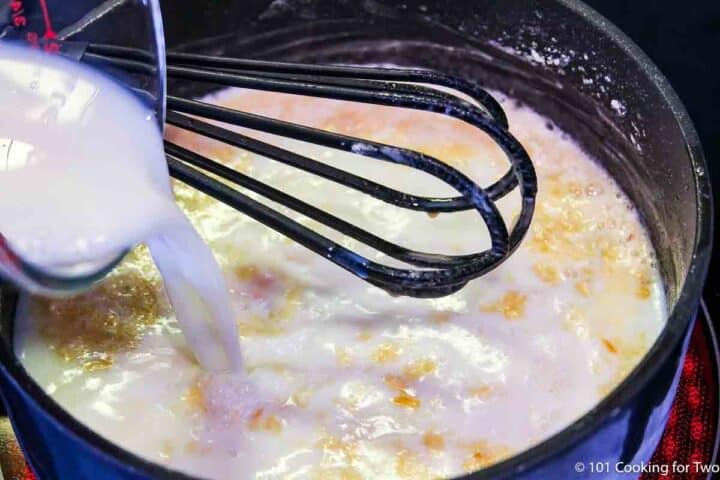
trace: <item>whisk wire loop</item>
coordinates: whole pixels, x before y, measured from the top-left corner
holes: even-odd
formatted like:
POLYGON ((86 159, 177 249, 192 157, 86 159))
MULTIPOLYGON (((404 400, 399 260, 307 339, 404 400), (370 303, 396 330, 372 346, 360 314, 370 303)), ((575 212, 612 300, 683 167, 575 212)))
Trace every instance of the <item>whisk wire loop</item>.
MULTIPOLYGON (((479 213, 490 233, 490 249, 473 254, 449 255, 416 251, 394 244, 314 206, 190 150, 167 141, 165 145, 170 172, 176 178, 204 192, 278 231, 361 278, 394 294, 421 297, 438 297, 457 291, 469 281, 499 266, 518 246, 528 229, 533 214, 537 183, 532 163, 523 147, 508 130, 507 119, 500 105, 484 90, 470 82, 440 73, 426 70, 304 64, 208 56, 196 54, 169 52, 167 56, 167 76, 177 80, 311 96, 426 111, 451 117, 471 125, 486 133, 504 152, 510 164, 509 172, 484 190, 460 171, 436 158, 408 149, 296 124, 176 96, 167 96, 167 122, 177 127, 247 150, 359 191, 396 207, 435 214, 474 210, 479 213), (408 194, 294 152, 248 136, 224 125, 232 125, 345 151, 370 159, 403 165, 435 176, 459 193, 453 197, 430 197, 408 194), (417 268, 399 268, 374 261, 347 248, 232 187, 214 176, 256 193, 360 242, 385 255, 417 268), (494 202, 518 187, 522 206, 510 233, 494 202), (446 88, 460 92, 470 99, 459 96, 446 88)), ((84 61, 141 74, 151 74, 153 66, 146 52, 129 48, 90 44, 85 47, 84 61)))

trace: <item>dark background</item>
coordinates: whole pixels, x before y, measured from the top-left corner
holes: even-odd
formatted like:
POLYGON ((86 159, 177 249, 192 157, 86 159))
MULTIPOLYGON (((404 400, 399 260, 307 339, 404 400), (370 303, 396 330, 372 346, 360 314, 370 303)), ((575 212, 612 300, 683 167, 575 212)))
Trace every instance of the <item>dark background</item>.
MULTIPOLYGON (((687 0, 683 1, 645 0, 584 0, 612 21, 635 41, 653 60, 669 80, 685 104, 700 135, 713 181, 716 213, 720 204, 720 0, 687 0)), ((720 304, 720 249, 716 240, 706 296, 716 307, 720 304)), ((718 315, 719 309, 713 315, 718 315)))

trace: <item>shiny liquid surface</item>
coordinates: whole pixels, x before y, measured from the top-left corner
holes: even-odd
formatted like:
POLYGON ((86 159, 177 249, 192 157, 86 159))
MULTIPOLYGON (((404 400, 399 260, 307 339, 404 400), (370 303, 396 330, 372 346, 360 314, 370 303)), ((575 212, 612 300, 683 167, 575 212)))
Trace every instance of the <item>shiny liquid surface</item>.
MULTIPOLYGON (((248 218, 181 184, 174 184, 175 198, 214 252, 224 272, 243 351, 244 371, 237 373, 204 372, 190 354, 147 251, 137 248, 112 276, 91 293, 65 301, 24 300, 18 321, 16 351, 37 381, 70 412, 103 435, 143 457, 201 476, 220 479, 273 478, 438 478, 476 470, 544 440, 592 407, 640 360, 665 324, 666 310, 653 250, 635 210, 610 177, 565 135, 544 118, 505 99, 511 129, 533 157, 539 177, 538 209, 526 241, 505 264, 450 297, 428 300, 393 298, 248 218)), ((429 114, 285 95, 226 91, 211 100, 249 111, 421 150, 456 165, 484 186, 504 173, 508 166, 500 151, 482 134, 458 122, 429 114)), ((436 217, 400 210, 277 163, 180 131, 168 131, 169 138, 397 242, 428 251, 473 252, 488 245, 483 223, 471 212, 436 217)), ((272 136, 273 142, 412 193, 447 195, 445 188, 418 172, 272 136)), ((510 196, 498 205, 507 220, 518 214, 519 198, 510 196)))
POLYGON ((0 232, 24 259, 43 269, 60 269, 105 260, 142 241, 147 241, 165 280, 165 285, 189 340, 202 364, 210 369, 220 370, 239 367, 240 357, 236 341, 222 343, 221 338, 233 338, 235 330, 222 276, 211 254, 173 200, 160 132, 151 113, 125 89, 95 71, 69 60, 21 47, 0 43, 0 192, 0 232))

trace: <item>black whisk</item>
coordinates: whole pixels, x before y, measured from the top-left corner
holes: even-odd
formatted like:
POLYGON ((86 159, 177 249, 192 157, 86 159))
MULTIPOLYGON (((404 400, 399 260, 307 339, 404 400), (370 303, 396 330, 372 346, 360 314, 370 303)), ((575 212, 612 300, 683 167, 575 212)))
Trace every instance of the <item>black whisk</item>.
MULTIPOLYGON (((414 251, 392 243, 320 209, 190 150, 169 142, 165 146, 170 173, 175 178, 198 189, 274 229, 368 282, 396 295, 420 297, 440 297, 459 290, 469 281, 499 266, 517 247, 527 231, 533 214, 536 191, 536 177, 531 161, 520 143, 510 134, 503 110, 487 92, 472 83, 434 71, 272 62, 181 53, 167 53, 167 77, 211 84, 321 97, 413 109, 443 114, 468 123, 487 133, 504 151, 510 163, 510 170, 497 182, 483 189, 458 170, 435 158, 415 151, 273 119, 185 98, 167 95, 166 123, 275 160, 362 192, 396 207, 436 214, 474 209, 480 214, 490 233, 492 247, 477 254, 446 255, 414 251), (454 197, 434 198, 407 194, 304 156, 202 120, 209 119, 295 139, 421 170, 445 182, 460 194, 454 197), (213 174, 285 206, 414 268, 399 268, 378 263, 348 249, 206 174, 213 174), (518 186, 522 199, 521 212, 510 233, 494 202, 518 186), (471 97, 477 104, 471 103, 454 94, 432 88, 427 85, 447 87, 471 97)), ((112 67, 135 73, 154 73, 154 60, 141 50, 105 45, 90 44, 85 46, 80 60, 93 64, 112 67)))

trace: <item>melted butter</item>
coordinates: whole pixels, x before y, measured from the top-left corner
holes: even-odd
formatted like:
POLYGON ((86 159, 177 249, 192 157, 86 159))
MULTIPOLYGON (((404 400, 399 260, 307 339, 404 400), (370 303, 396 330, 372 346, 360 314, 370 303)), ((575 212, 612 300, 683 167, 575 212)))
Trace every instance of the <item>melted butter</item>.
POLYGON ((527 296, 514 291, 510 291, 503 295, 503 297, 494 303, 486 306, 482 306, 481 309, 486 312, 494 312, 502 314, 506 319, 510 320, 524 317, 527 296))
MULTIPOLYGON (((451 296, 430 300, 391 298, 254 221, 183 185, 174 185, 176 199, 216 255, 225 272, 243 347, 246 375, 202 373, 191 357, 157 285, 158 277, 146 254, 139 250, 117 272, 132 289, 109 283, 75 302, 74 336, 58 327, 72 311, 23 313, 16 345, 28 369, 68 410, 105 436, 148 458, 205 478, 232 479, 407 479, 448 477, 483 468, 548 437, 588 410, 622 379, 652 344, 666 320, 661 286, 650 243, 636 215, 611 179, 557 130, 546 130, 546 119, 505 102, 512 129, 532 154, 540 182, 538 209, 528 238, 503 266, 451 296), (128 331, 118 344, 110 344, 112 328, 128 331), (118 322, 106 322, 114 311, 118 322)), ((467 126, 428 114, 285 95, 229 91, 213 100, 249 111, 415 148, 457 165, 483 186, 498 178, 507 167, 501 153, 484 135, 467 126)), ((388 238, 424 250, 471 252, 488 242, 481 222, 472 214, 429 216, 395 209, 274 162, 177 130, 169 131, 174 140, 388 238)), ((432 180, 380 162, 358 162, 353 156, 270 136, 262 138, 412 193, 448 194, 432 180)), ((506 219, 518 213, 517 197, 498 202, 506 219)))
POLYGON ((33 303, 29 314, 39 319, 38 330, 49 346, 66 361, 80 360, 85 370, 92 371, 111 367, 115 353, 128 351, 136 347, 146 329, 156 323, 163 315, 168 313, 168 305, 163 304, 158 292, 159 286, 133 269, 120 268, 105 281, 90 291, 69 299, 60 300, 40 299, 33 303))
POLYGON ((463 465, 464 469, 469 472, 475 471, 499 461, 508 456, 511 451, 509 448, 499 445, 495 445, 490 442, 485 441, 481 441, 469 447, 471 453, 463 465))

